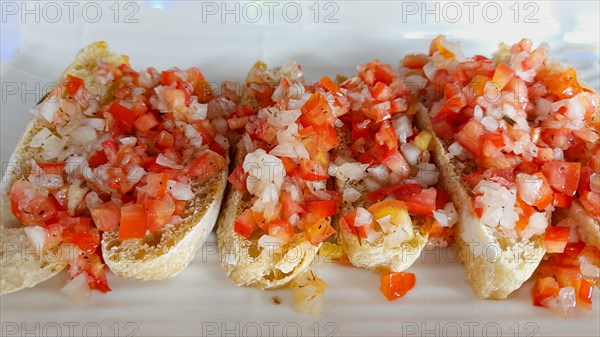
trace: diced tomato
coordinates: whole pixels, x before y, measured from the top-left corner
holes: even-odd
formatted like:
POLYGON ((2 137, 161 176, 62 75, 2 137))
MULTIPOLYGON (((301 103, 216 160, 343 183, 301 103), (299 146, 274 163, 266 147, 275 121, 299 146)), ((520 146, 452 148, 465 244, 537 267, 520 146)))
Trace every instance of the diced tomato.
POLYGON ((582 277, 579 266, 553 265, 551 268, 556 280, 561 288, 571 286, 576 290, 582 277))
POLYGON ((301 166, 300 164, 302 180, 303 179, 310 181, 316 181, 323 180, 327 179, 328 175, 327 169, 320 163, 316 161, 308 159, 301 159, 301 166))
POLYGON ((90 167, 90 168, 94 169, 99 166, 107 163, 108 159, 104 151, 97 151, 93 153, 89 156, 88 163, 90 167))
POLYGON ((580 176, 581 167, 580 163, 554 161, 543 163, 541 171, 546 177, 550 185, 555 191, 560 192, 567 196, 574 196, 576 192, 580 176))
POLYGON ((228 177, 228 180, 233 186, 236 190, 243 192, 247 191, 246 182, 246 180, 248 176, 248 174, 244 172, 244 170, 241 164, 237 166, 236 167, 228 177))
POLYGON ((600 193, 589 191, 585 191, 582 196, 580 196, 579 200, 590 216, 596 218, 600 218, 600 193))
POLYGON ((567 227, 554 226, 547 229, 544 235, 543 243, 545 248, 548 253, 562 253, 566 247, 571 229, 567 227))
POLYGON ((245 209, 236 219, 234 223, 234 230, 237 234, 241 235, 247 239, 248 239, 257 227, 257 224, 254 219, 251 209, 245 209))
POLYGON ((521 234, 522 231, 526 228, 529 223, 530 218, 531 216, 535 211, 535 209, 531 206, 524 202, 520 199, 517 200, 517 205, 521 210, 521 214, 519 215, 519 219, 516 224, 515 227, 517 233, 521 234))
POLYGON ((147 227, 147 215, 143 205, 133 204, 121 208, 121 215, 119 233, 118 239, 121 241, 134 238, 142 238, 145 236, 147 227))
POLYGON ((383 199, 392 194, 397 200, 407 201, 409 197, 419 192, 423 189, 421 185, 417 184, 400 184, 398 185, 390 186, 381 188, 377 190, 367 193, 365 196, 366 199, 372 201, 378 201, 383 199))
POLYGON ((336 200, 325 200, 306 202, 305 207, 306 205, 306 213, 313 213, 325 218, 333 215, 337 213, 337 209, 336 200))
POLYGON ((160 198, 164 196, 168 186, 169 175, 166 173, 148 173, 147 178, 146 189, 146 193, 149 197, 156 198, 160 198))
POLYGON ((181 81, 181 79, 176 75, 174 70, 168 70, 166 71, 162 71, 161 76, 161 84, 164 86, 170 86, 171 84, 175 84, 179 81, 181 81))
POLYGON ((334 127, 330 124, 326 124, 316 128, 316 132, 318 136, 318 144, 317 148, 319 152, 327 152, 339 145, 339 141, 334 127))
POLYGON ((436 198, 437 192, 435 188, 430 188, 428 189, 424 189, 418 193, 412 195, 406 200, 406 204, 408 208, 408 213, 415 215, 432 215, 436 208, 436 198))
POLYGON ((500 63, 496 68, 496 69, 493 76, 492 81, 493 82, 499 86, 499 90, 501 90, 515 77, 515 73, 511 68, 507 67, 504 63, 500 63))
POLYGON ((117 154, 119 150, 119 146, 116 141, 116 140, 112 138, 108 140, 107 140, 102 143, 103 150, 106 157, 111 164, 116 163, 117 159, 117 154))
POLYGON ((561 208, 570 208, 572 203, 573 198, 564 194, 560 193, 556 192, 558 193, 554 193, 554 195, 553 206, 561 208))
POLYGON ((91 225, 91 218, 85 217, 71 217, 64 215, 60 217, 59 222, 63 229, 62 234, 63 242, 72 243, 78 246, 83 251, 89 253, 94 253, 97 249, 100 243, 100 235, 98 229, 91 225))
POLYGON ((286 191, 282 191, 280 201, 282 205, 282 212, 284 219, 288 219, 294 214, 303 214, 306 212, 302 206, 297 202, 292 199, 290 192, 286 191))
POLYGON ((174 144, 174 138, 172 134, 165 130, 164 130, 159 133, 157 137, 156 144, 157 149, 163 151, 167 149, 172 147, 174 144))
POLYGON ((590 282, 586 279, 582 278, 580 283, 579 288, 577 299, 578 305, 580 301, 584 304, 586 304, 591 305, 592 301, 594 286, 594 284, 590 282))
POLYGON ((163 227, 170 221, 172 216, 176 209, 176 206, 173 199, 169 194, 165 194, 163 197, 156 199, 150 199, 146 201, 147 225, 151 233, 153 233, 163 227))
POLYGON ((438 47, 444 40, 445 42, 445 37, 444 35, 440 35, 435 38, 434 38, 430 44, 429 49, 429 56, 433 56, 433 55, 437 50, 438 52, 438 47))
POLYGON ((429 63, 430 59, 426 55, 422 54, 409 54, 404 57, 403 62, 403 66, 410 69, 421 69, 425 64, 429 63))
POLYGON ((199 182, 205 182, 213 178, 215 174, 219 173, 227 167, 227 162, 224 157, 210 150, 206 150, 199 158, 194 161, 188 171, 189 175, 196 178, 199 182))
POLYGON ((389 121, 385 121, 381 123, 380 128, 375 137, 376 141, 381 145, 387 146, 389 150, 394 151, 398 151, 398 139, 394 130, 391 125, 389 121))
POLYGON ((227 120, 229 128, 229 129, 234 130, 243 129, 249 121, 249 117, 245 116, 243 117, 237 117, 231 118, 227 120))
POLYGON ((472 119, 459 130, 454 136, 455 140, 464 148, 472 154, 473 156, 478 157, 481 155, 482 149, 482 143, 480 138, 483 133, 483 127, 476 119, 472 119))
POLYGON ((378 220, 387 216, 390 216, 390 222, 395 225, 401 225, 412 224, 407 210, 407 206, 405 202, 397 200, 386 200, 375 203, 369 206, 367 210, 372 214, 374 220, 378 220))
POLYGON ((294 234, 294 229, 292 225, 288 221, 280 220, 274 220, 276 221, 271 221, 267 224, 268 230, 268 234, 279 239, 284 243, 288 242, 293 238, 294 234))
POLYGON ((593 173, 594 173, 593 169, 588 166, 583 166, 581 169, 579 182, 578 184, 577 191, 581 196, 585 191, 590 189, 590 178, 593 173))
POLYGON ((120 219, 120 215, 121 207, 114 202, 110 201, 91 210, 91 215, 96 227, 102 231, 111 232, 115 230, 119 223, 120 219))
POLYGON ((381 275, 381 280, 380 289, 384 296, 390 301, 394 300, 403 296, 414 287, 416 283, 416 279, 415 274, 404 272, 399 273, 386 273, 381 275))
POLYGON ((75 95, 84 83, 83 79, 73 76, 68 74, 66 80, 65 86, 70 95, 75 96, 75 95))
POLYGON ((134 127, 140 131, 145 132, 155 127, 155 126, 159 124, 159 122, 155 116, 151 113, 147 113, 142 115, 134 122, 134 127))
POLYGON ((187 108, 186 101, 186 96, 183 90, 175 89, 169 87, 165 87, 164 92, 167 108, 168 111, 181 113, 185 112, 187 108))
POLYGON ((302 226, 304 234, 307 239, 311 244, 316 246, 320 244, 324 241, 330 236, 336 232, 327 220, 315 214, 310 213, 305 216, 302 222, 302 226))
POLYGON ((300 165, 290 158, 286 157, 281 157, 282 162, 286 172, 286 175, 292 177, 300 174, 300 165))
POLYGON ((351 128, 352 139, 355 140, 362 138, 368 139, 369 135, 370 137, 370 132, 369 127, 372 123, 371 119, 366 118, 361 120, 352 121, 352 130, 351 128))
POLYGON ((541 133, 541 137, 544 142, 552 148, 559 148, 563 150, 567 150, 571 145, 573 141, 573 137, 570 130, 565 128, 560 129, 543 129, 541 133))
POLYGON ((120 124, 126 131, 131 130, 134 123, 138 117, 132 110, 128 108, 123 106, 116 102, 114 102, 109 106, 109 111, 112 115, 120 124))
POLYGON ((533 304, 536 306, 543 306, 543 302, 547 299, 558 295, 560 289, 559 285, 553 277, 549 276, 538 279, 532 290, 533 304))
POLYGON ((535 80, 544 83, 549 93, 556 95, 560 99, 570 98, 583 91, 577 79, 576 69, 570 68, 557 72, 555 70, 547 68, 543 68, 536 74, 535 80))
POLYGON ((300 118, 302 124, 307 126, 312 125, 319 126, 329 121, 333 118, 332 110, 328 102, 324 96, 319 93, 313 93, 301 108, 302 114, 300 118))
POLYGON ((397 74, 396 73, 392 67, 386 64, 385 65, 379 64, 375 64, 374 69, 375 81, 384 83, 386 85, 390 85, 397 74))
POLYGON ((48 174, 52 174, 61 175, 64 171, 66 164, 65 162, 37 162, 37 165, 42 169, 43 173, 48 174))

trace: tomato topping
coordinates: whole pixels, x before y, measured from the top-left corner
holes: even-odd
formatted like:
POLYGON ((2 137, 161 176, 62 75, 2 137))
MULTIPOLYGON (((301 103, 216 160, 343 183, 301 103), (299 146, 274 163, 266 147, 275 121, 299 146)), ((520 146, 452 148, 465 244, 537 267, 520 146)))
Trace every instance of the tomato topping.
POLYGON ((328 221, 321 217, 315 214, 309 213, 302 221, 302 226, 306 239, 313 245, 317 246, 327 239, 330 236, 335 233, 335 231, 328 221))
POLYGON ((121 215, 119 233, 118 239, 121 241, 134 238, 142 238, 146 235, 147 223, 147 214, 145 210, 143 205, 133 204, 121 208, 121 215))
POLYGON ((580 177, 581 165, 580 163, 561 162, 557 161, 553 161, 542 164, 541 171, 546 177, 551 187, 556 191, 568 196, 574 196, 577 190, 580 177))
POLYGON ((139 117, 134 123, 135 128, 139 130, 140 131, 145 132, 153 128, 159 124, 159 122, 157 118, 151 113, 146 113, 139 117))
POLYGON ((579 199, 580 202, 586 210, 588 214, 597 219, 600 219, 600 193, 589 191, 585 191, 579 199))
POLYGON ((576 71, 572 68, 568 68, 562 71, 556 72, 553 69, 543 68, 536 74, 535 80, 544 83, 549 93, 556 95, 560 99, 570 98, 583 91, 577 79, 576 71))
POLYGON ((188 171, 189 175, 197 178, 198 182, 202 183, 208 181, 213 178, 215 174, 217 174, 223 170, 227 165, 225 158, 211 150, 207 150, 195 161, 194 161, 188 171))
POLYGON ((76 244, 82 251, 89 253, 94 253, 97 249, 100 243, 100 235, 98 229, 93 227, 91 224, 91 219, 86 217, 69 217, 67 214, 60 216, 59 222, 63 229, 62 236, 64 242, 76 244))
POLYGON ((397 200, 385 200, 380 202, 373 204, 367 209, 372 215, 374 220, 378 220, 387 216, 390 216, 390 221, 392 224, 397 226, 402 225, 413 225, 407 211, 407 206, 405 202, 397 200))
POLYGON ((436 208, 436 200, 437 192, 435 188, 431 188, 427 189, 424 189, 419 192, 412 195, 406 201, 409 213, 415 215, 432 215, 436 208))
POLYGON ((248 239, 257 227, 257 223, 254 219, 251 209, 246 209, 237 217, 234 223, 234 232, 248 239))
POLYGON ((138 116, 130 109, 123 106, 116 102, 114 102, 109 106, 109 111, 112 115, 119 123, 123 129, 127 131, 131 130, 132 127, 138 116))
POLYGON ((387 120, 381 123, 380 128, 375 137, 376 141, 381 145, 386 145, 389 150, 394 151, 398 151, 398 140, 395 132, 391 125, 387 120))
POLYGON ((454 139, 464 148, 472 154, 476 158, 480 156, 482 151, 482 145, 480 141, 480 138, 483 133, 483 126, 477 121, 473 119, 466 124, 454 135, 454 139))
POLYGON ((554 193, 554 197, 552 205, 556 207, 565 208, 569 208, 571 207, 573 198, 569 196, 565 195, 561 193, 554 193))
POLYGON ((167 190, 169 177, 168 173, 148 173, 147 178, 146 189, 146 193, 149 197, 156 198, 160 198, 164 196, 167 190))
POLYGON ((241 164, 237 166, 236 167, 228 177, 227 180, 231 183, 236 190, 243 192, 247 191, 246 182, 248 175, 248 174, 244 172, 243 166, 241 164))
POLYGON ((322 200, 316 201, 306 202, 306 213, 313 213, 325 218, 326 217, 332 216, 337 213, 337 205, 335 200, 322 200))
POLYGON ((331 107, 325 97, 319 93, 315 93, 311 95, 311 96, 301 108, 302 114, 300 117, 300 121, 301 121, 303 125, 313 125, 318 126, 326 123, 333 118, 331 107))
POLYGON ((157 199, 151 199, 146 201, 147 225, 151 233, 153 233, 161 228, 165 225, 170 222, 172 216, 176 209, 175 203, 173 199, 169 194, 165 194, 164 196, 157 199))
POLYGON ((111 232, 115 230, 119 223, 121 214, 120 216, 121 207, 114 202, 110 201, 91 210, 91 215, 97 228, 102 231, 111 232))
POLYGON ((268 229, 268 234, 281 240, 284 244, 288 242, 293 238, 294 234, 294 229, 292 225, 288 222, 283 220, 278 220, 274 221, 270 221, 267 225, 268 229))
POLYGON ((511 68, 507 67, 504 63, 500 63, 496 68, 496 69, 493 76, 492 81, 493 82, 498 85, 499 89, 500 90, 504 89, 505 86, 515 77, 515 73, 511 68))
POLYGON ((66 88, 70 95, 75 96, 75 95, 84 84, 84 83, 83 79, 67 74, 66 83, 66 88))
POLYGON ((156 141, 156 146, 159 150, 163 151, 170 148, 174 145, 174 138, 172 134, 167 131, 163 130, 158 135, 156 141))
POLYGON ((548 299, 557 295, 558 295, 560 289, 558 284, 554 278, 549 276, 550 277, 546 277, 538 279, 532 290, 533 302, 534 306, 543 306, 544 300, 548 299))
POLYGON ((414 287, 416 283, 416 279, 415 274, 411 273, 403 272, 398 273, 386 273, 381 275, 381 280, 380 289, 384 296, 390 301, 394 300, 403 296, 414 287))
POLYGON ((547 229, 544 235, 543 243, 545 248, 548 253, 562 253, 566 247, 571 229, 567 227, 554 226, 547 229))
POLYGON ((407 68, 414 69, 420 69, 426 64, 430 62, 430 58, 423 54, 409 54, 404 57, 403 62, 403 66, 407 68))
POLYGON ((301 163, 300 167, 302 180, 303 179, 310 181, 318 181, 327 179, 328 175, 327 169, 320 163, 316 161, 308 159, 301 159, 301 163))
POLYGON ((409 197, 415 194, 420 192, 424 188, 418 184, 400 184, 398 185, 390 186, 381 188, 377 190, 367 193, 365 196, 366 199, 372 201, 378 201, 383 199, 392 194, 397 200, 407 201, 409 197))

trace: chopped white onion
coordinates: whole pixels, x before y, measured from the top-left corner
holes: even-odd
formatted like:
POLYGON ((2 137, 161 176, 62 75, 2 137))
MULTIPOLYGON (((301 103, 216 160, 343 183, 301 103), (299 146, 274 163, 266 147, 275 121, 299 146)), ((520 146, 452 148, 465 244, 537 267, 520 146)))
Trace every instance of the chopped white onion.
POLYGON ((482 194, 475 198, 475 207, 482 208, 483 210, 481 218, 482 223, 492 228, 499 226, 508 229, 514 229, 516 223, 519 217, 515 210, 516 196, 516 191, 513 189, 510 190, 503 186, 495 182, 486 180, 481 180, 473 190, 474 194, 482 194))
POLYGON ((190 121, 193 121, 202 120, 206 119, 208 111, 208 104, 202 104, 196 101, 194 102, 190 102, 190 105, 188 109, 188 116, 190 121))
POLYGON ((146 172, 142 167, 138 165, 133 164, 129 166, 128 165, 127 179, 128 181, 132 186, 138 183, 143 178, 146 173, 146 172))
POLYGON ((393 120, 392 125, 394 129, 397 136, 401 143, 406 143, 408 137, 413 136, 413 130, 411 121, 409 120, 407 116, 402 115, 402 116, 393 120))
POLYGON ((98 118, 85 118, 85 123, 96 130, 100 131, 104 130, 105 126, 106 123, 104 119, 98 118))
POLYGON ((78 128, 77 128, 72 132, 71 137, 71 138, 75 144, 85 144, 89 143, 94 142, 98 139, 96 131, 93 127, 89 126, 83 126, 78 128))
POLYGON ((348 162, 339 166, 337 172, 335 173, 335 177, 343 181, 353 180, 356 181, 361 180, 365 174, 365 170, 368 168, 369 164, 364 164, 357 162, 348 162))
POLYGON ((383 183, 387 182, 390 174, 390 171, 386 165, 382 164, 366 169, 368 173, 374 178, 383 183))
POLYGON ((122 137, 124 138, 120 138, 119 141, 121 144, 129 146, 135 146, 137 142, 137 138, 135 137, 122 137))
POLYGON ((479 121, 481 121, 483 117, 483 111, 481 107, 482 106, 476 105, 474 108, 474 118, 479 121))
POLYGON ((369 225, 372 223, 373 219, 372 214, 368 211, 362 207, 358 207, 355 219, 354 226, 356 227, 360 227, 364 226, 369 225))
POLYGON ((343 198, 344 202, 348 202, 351 203, 356 201, 361 197, 361 193, 355 189, 351 187, 347 188, 343 191, 343 198))
POLYGON ((43 227, 39 226, 27 226, 23 228, 26 235, 34 248, 36 254, 41 255, 46 244, 49 238, 49 234, 47 230, 43 227))
POLYGON ((157 156, 156 161, 157 164, 162 166, 165 167, 175 169, 182 169, 183 167, 168 157, 161 153, 157 156))
POLYGON ((99 197, 97 193, 93 191, 91 191, 86 195, 85 199, 87 208, 91 210, 103 204, 103 202, 99 197))
POLYGON ((44 100, 44 101, 39 107, 39 114, 45 119, 49 122, 53 122, 55 116, 58 111, 60 106, 61 100, 55 97, 51 97, 48 99, 44 100))
POLYGON ((51 188, 58 188, 64 185, 64 181, 61 175, 55 174, 49 174, 44 172, 41 167, 38 166, 36 162, 32 158, 31 162, 31 166, 32 166, 30 174, 28 178, 30 182, 42 187, 51 188))
POLYGON ((383 233, 389 233, 394 231, 396 226, 391 222, 391 215, 387 215, 385 216, 380 218, 376 220, 382 229, 383 233))
POLYGON ((172 180, 168 180, 168 187, 169 191, 173 197, 177 200, 188 200, 192 199, 194 195, 190 186, 186 184, 172 180))
POLYGON ((402 153, 402 154, 407 161, 413 166, 417 164, 421 151, 418 147, 411 143, 405 143, 400 146, 400 149, 402 153))
POLYGON ((82 188, 80 180, 69 185, 68 192, 67 191, 68 199, 68 211, 69 215, 74 216, 75 211, 77 207, 83 200, 87 192, 88 188, 83 186, 82 188))
POLYGON ((91 291, 87 281, 86 273, 82 272, 76 276, 65 285, 60 291, 63 294, 69 297, 72 301, 77 302, 85 301, 90 298, 90 293, 91 291))
POLYGON ((45 140, 52 134, 50 130, 46 128, 42 128, 32 139, 30 143, 30 147, 35 148, 43 146, 45 140))

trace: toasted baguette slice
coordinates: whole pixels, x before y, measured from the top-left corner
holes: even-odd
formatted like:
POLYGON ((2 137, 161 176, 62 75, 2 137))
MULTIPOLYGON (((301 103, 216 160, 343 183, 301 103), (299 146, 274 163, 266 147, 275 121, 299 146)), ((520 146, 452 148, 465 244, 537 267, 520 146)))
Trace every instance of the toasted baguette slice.
MULTIPOLYGON (((235 219, 247 208, 251 206, 250 196, 231 188, 226 200, 225 206, 219 218, 217 232, 218 244, 221 263, 227 274, 237 286, 251 286, 262 289, 272 289, 286 286, 297 276, 307 271, 319 248, 313 245, 301 234, 297 234, 289 243, 282 247, 282 253, 274 253, 259 246, 256 240, 249 240, 234 232, 235 219)), ((243 163, 246 153, 240 146, 235 161, 235 166, 243 163)))
POLYGON ((113 273, 121 277, 145 280, 160 280, 170 278, 176 275, 188 266, 213 229, 218 217, 225 189, 228 170, 224 170, 206 183, 197 184, 192 187, 194 198, 188 202, 182 223, 175 226, 168 225, 142 239, 130 239, 123 241, 118 241, 118 232, 104 232, 102 239, 102 250, 104 261, 113 273))
POLYGON ((577 223, 577 228, 581 238, 583 241, 600 249, 600 223, 589 216, 581 204, 576 200, 574 200, 571 207, 566 209, 562 208, 557 208, 554 213, 555 223, 565 218, 573 218, 577 223))
MULTIPOLYGON (((397 246, 390 246, 385 243, 385 235, 381 236, 373 242, 369 242, 365 240, 361 240, 355 235, 344 230, 339 230, 339 222, 340 216, 358 207, 368 208, 369 202, 362 197, 353 203, 348 203, 344 202, 338 216, 335 217, 334 222, 337 226, 337 242, 347 254, 350 262, 355 266, 379 272, 400 272, 405 270, 414 263, 427 243, 430 224, 426 224, 421 217, 412 216, 414 231, 414 238, 403 242, 397 246)), ((335 181, 336 189, 342 193, 347 188, 354 188, 364 196, 368 191, 361 183, 353 180, 344 181, 336 178, 335 181)), ((337 131, 340 142, 338 153, 344 153, 351 141, 350 135, 347 129, 341 128, 337 131)))
MULTIPOLYGON (((460 221, 455 228, 456 236, 456 244, 459 258, 464 261, 466 276, 478 297, 493 299, 504 299, 512 292, 520 287, 534 272, 546 252, 539 238, 528 241, 521 241, 515 242, 507 238, 501 233, 481 223, 474 210, 468 188, 462 180, 464 164, 451 157, 441 140, 437 136, 432 139, 433 145, 433 153, 437 166, 440 170, 440 183, 448 192, 457 209, 460 221)), ((421 106, 417 111, 416 121, 419 128, 434 133, 427 109, 421 106)), ((549 224, 551 214, 546 211, 546 218, 549 224)))
MULTIPOLYGON (((2 182, 2 213, 0 217, 1 221, 0 264, 0 294, 16 291, 27 287, 31 287, 57 274, 66 266, 66 262, 59 256, 59 246, 51 251, 35 253, 20 223, 16 220, 12 214, 9 197, 10 189, 14 182, 28 176, 30 168, 28 162, 40 153, 41 149, 36 149, 29 147, 30 142, 43 126, 36 116, 27 126, 10 160, 11 165, 2 182)), ((59 82, 63 81, 67 75, 79 77, 87 83, 95 83, 100 102, 108 98, 111 92, 110 88, 97 84, 93 77, 96 72, 98 61, 110 62, 119 65, 128 62, 128 57, 109 52, 108 45, 100 40, 82 49, 71 64, 60 77, 59 82)))

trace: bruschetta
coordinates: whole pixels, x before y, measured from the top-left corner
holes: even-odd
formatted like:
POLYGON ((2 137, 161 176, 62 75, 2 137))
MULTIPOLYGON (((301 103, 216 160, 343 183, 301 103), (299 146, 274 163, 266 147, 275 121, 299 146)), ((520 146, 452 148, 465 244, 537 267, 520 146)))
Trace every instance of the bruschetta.
POLYGON ((453 204, 447 200, 446 193, 436 187, 439 173, 435 165, 431 163, 429 150, 432 134, 428 131, 420 131, 413 126, 416 110, 425 108, 416 100, 427 81, 423 76, 409 74, 404 80, 391 65, 383 64, 376 60, 358 67, 358 76, 347 79, 340 86, 350 102, 351 112, 342 118, 344 124, 338 131, 341 144, 329 171, 336 177, 336 187, 344 199, 338 218, 337 242, 347 254, 349 261, 356 266, 384 273, 396 273, 404 271, 417 259, 428 241, 430 233, 434 234, 436 243, 446 245, 451 239, 452 227, 458 219, 453 204))
POLYGON ((234 169, 229 178, 234 188, 229 195, 219 221, 217 233, 222 265, 233 282, 237 285, 269 289, 287 286, 294 278, 307 272, 322 242, 334 233, 331 223, 331 216, 337 212, 337 192, 327 189, 329 152, 339 144, 334 127, 338 117, 347 112, 348 108, 338 92, 339 88, 328 79, 311 85, 303 85, 301 76, 283 76, 272 94, 272 105, 262 109, 254 116, 249 116, 244 128, 245 132, 238 146, 234 169))
POLYGON ((464 57, 458 45, 441 36, 432 41, 429 55, 407 55, 402 63, 406 68, 420 69, 430 82, 427 100, 428 110, 418 111, 416 119, 420 128, 433 132, 436 136, 433 140, 434 158, 441 171, 440 180, 458 209, 459 222, 455 232, 459 256, 465 264, 466 275, 477 295, 483 298, 504 299, 532 275, 545 253, 543 241, 544 234, 549 225, 555 194, 550 183, 537 164, 543 156, 548 156, 547 160, 553 160, 556 152, 534 138, 536 123, 529 120, 529 108, 532 97, 529 85, 539 65, 536 60, 544 50, 540 49, 524 52, 514 64, 496 63, 485 56, 464 57))
MULTIPOLYGON (((32 285, 57 272, 68 263, 71 282, 64 288, 69 291, 76 287, 109 291, 104 272, 104 263, 118 276, 143 280, 171 278, 189 264, 215 224, 226 184, 229 143, 206 117, 211 91, 201 72, 195 67, 186 71, 175 68, 161 72, 151 68, 139 72, 131 69, 126 58, 109 52, 105 42, 97 42, 83 49, 61 78, 59 83, 34 110, 35 117, 28 127, 12 158, 18 169, 10 172, 3 193, 11 209, 12 226, 24 231, 31 244, 44 255, 48 252, 58 250, 54 264, 38 263, 45 276, 30 271, 32 264, 3 263, 2 294, 32 285)), ((8 233, 12 237, 23 239, 23 235, 8 233)), ((3 219, 3 227, 9 223, 3 219)))

